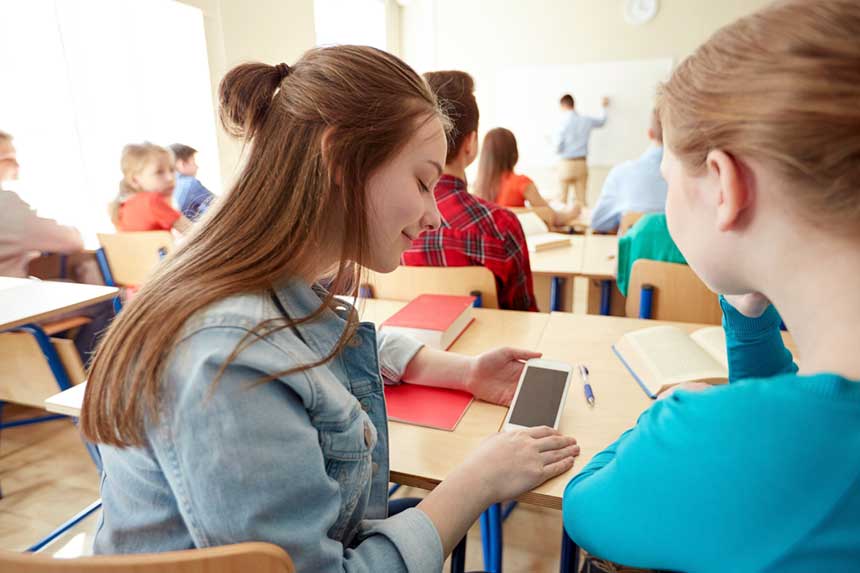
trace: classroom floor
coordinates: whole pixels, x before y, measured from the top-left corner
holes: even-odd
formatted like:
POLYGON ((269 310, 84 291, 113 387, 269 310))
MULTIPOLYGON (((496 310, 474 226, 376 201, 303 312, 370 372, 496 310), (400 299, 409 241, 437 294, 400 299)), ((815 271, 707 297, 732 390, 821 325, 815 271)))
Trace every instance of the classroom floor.
MULTIPOLYGON (((0 504, 0 549, 22 551, 49 533, 55 528, 99 497, 97 472, 70 420, 59 420, 0 431, 0 484, 3 494, 0 504)), ((504 524, 504 567, 510 571, 527 571, 537 573, 558 571, 561 524, 559 511, 520 504, 504 524)), ((45 549, 46 553, 69 558, 89 554, 99 517, 95 514, 45 549)), ((483 566, 480 531, 477 525, 469 532, 466 570, 480 570, 483 566)), ((28 417, 40 412, 7 403, 3 413, 4 422, 28 417)), ((396 495, 420 497, 426 492, 413 488, 401 488, 396 495)))

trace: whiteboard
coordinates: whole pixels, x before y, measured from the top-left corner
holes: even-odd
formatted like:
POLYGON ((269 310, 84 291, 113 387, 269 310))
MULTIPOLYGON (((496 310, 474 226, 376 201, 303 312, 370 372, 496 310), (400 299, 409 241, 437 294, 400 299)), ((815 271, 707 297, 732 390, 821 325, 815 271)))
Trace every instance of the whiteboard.
POLYGON ((570 93, 576 99, 576 111, 582 115, 599 116, 601 98, 606 95, 612 101, 607 111, 608 120, 604 126, 592 131, 588 158, 589 164, 609 166, 638 157, 648 145, 647 134, 658 83, 668 79, 672 69, 672 58, 647 60, 607 62, 552 66, 529 66, 511 67, 500 70, 496 78, 492 119, 495 125, 485 127, 504 127, 513 131, 518 141, 519 157, 518 171, 525 172, 554 165, 558 160, 555 150, 555 136, 562 123, 559 100, 563 94, 570 93))

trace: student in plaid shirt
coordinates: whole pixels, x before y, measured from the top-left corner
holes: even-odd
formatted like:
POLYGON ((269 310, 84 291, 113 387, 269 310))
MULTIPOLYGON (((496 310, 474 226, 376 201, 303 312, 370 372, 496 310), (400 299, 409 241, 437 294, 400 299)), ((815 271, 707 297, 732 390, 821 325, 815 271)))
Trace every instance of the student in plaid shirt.
POLYGON ((423 233, 403 255, 402 264, 413 266, 485 266, 495 274, 500 307, 504 309, 537 311, 528 251, 523 230, 515 213, 468 193, 464 169, 476 159, 478 148, 478 136, 477 132, 479 113, 473 92, 475 83, 467 73, 458 71, 429 72, 424 76, 445 107, 454 124, 454 128, 448 137, 448 150, 444 172, 434 188, 434 192, 441 218, 441 225, 439 229, 423 233))

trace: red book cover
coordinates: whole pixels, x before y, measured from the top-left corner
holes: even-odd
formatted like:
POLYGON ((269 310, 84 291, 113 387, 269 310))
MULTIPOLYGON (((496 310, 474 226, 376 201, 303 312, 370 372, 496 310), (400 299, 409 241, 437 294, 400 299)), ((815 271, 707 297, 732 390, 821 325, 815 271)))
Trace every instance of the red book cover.
POLYGON ((384 389, 387 409, 389 419, 402 422, 450 431, 454 430, 473 399, 472 395, 466 392, 444 388, 438 388, 404 383, 397 385, 386 385, 384 389))
POLYGON ((417 297, 399 311, 382 323, 382 326, 391 326, 429 330, 444 332, 462 315, 465 310, 473 304, 474 297, 467 296, 438 295, 432 294, 422 294, 417 297))

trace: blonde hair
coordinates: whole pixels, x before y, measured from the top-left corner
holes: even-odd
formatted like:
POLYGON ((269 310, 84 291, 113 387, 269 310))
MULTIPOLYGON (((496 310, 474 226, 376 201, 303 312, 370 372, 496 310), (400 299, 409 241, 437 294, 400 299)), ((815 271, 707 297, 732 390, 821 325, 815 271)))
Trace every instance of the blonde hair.
MULTIPOLYGON (((330 243, 333 232, 339 237, 339 258, 329 292, 318 309, 308 316, 270 319, 258 324, 233 350, 218 374, 249 345, 276 331, 314 320, 333 303, 333 292, 350 292, 356 297, 361 264, 367 260, 369 240, 366 185, 373 175, 405 147, 419 127, 437 118, 450 127, 429 87, 411 68, 395 56, 370 47, 338 46, 308 50, 294 66, 251 63, 237 66, 224 77, 219 88, 221 120, 229 132, 250 142, 247 161, 232 190, 208 212, 184 245, 165 260, 115 320, 99 346, 91 364, 81 420, 82 431, 89 440, 119 446, 138 445, 144 442, 144 423, 158 421, 161 378, 178 332, 191 315, 219 300, 242 293, 265 293, 287 277, 304 276, 319 264, 317 245, 330 243)), ((260 383, 327 363, 340 353, 357 327, 355 312, 331 352, 316 361, 262 377, 260 383)))
POLYGON ((860 4, 855 0, 792 0, 777 3, 722 28, 674 70, 673 77, 658 90, 658 108, 667 132, 663 133, 669 147, 689 170, 700 173, 711 150, 720 149, 734 156, 753 158, 776 170, 786 183, 781 190, 787 201, 813 223, 860 231, 860 106, 860 4))
POLYGON ((119 219, 119 207, 128 197, 142 190, 134 182, 134 177, 140 174, 148 164, 161 158, 165 157, 172 166, 174 162, 172 152, 168 149, 149 142, 144 142, 139 144, 128 144, 123 148, 120 163, 121 170, 123 177, 120 182, 118 194, 109 205, 109 214, 114 225, 118 225, 119 219))

